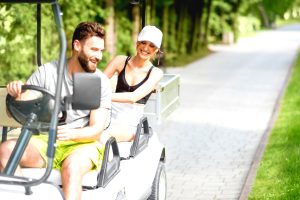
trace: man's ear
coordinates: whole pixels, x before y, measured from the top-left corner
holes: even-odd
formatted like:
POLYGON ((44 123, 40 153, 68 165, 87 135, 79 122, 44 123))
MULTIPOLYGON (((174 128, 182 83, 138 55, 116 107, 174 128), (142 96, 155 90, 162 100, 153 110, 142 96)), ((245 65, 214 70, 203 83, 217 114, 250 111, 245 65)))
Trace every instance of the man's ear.
POLYGON ((79 40, 74 40, 73 44, 74 46, 74 50, 76 51, 80 51, 81 49, 81 44, 79 40))

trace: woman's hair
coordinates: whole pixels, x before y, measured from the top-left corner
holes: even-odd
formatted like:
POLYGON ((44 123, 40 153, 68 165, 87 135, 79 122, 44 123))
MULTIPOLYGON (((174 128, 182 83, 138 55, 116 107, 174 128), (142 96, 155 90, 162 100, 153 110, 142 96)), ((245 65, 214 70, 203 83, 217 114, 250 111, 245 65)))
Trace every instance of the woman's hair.
POLYGON ((80 41, 84 40, 93 36, 96 36, 101 38, 104 39, 105 33, 104 29, 101 25, 96 22, 80 22, 82 23, 78 24, 73 34, 72 43, 72 49, 74 48, 73 45, 75 40, 79 40, 80 41))

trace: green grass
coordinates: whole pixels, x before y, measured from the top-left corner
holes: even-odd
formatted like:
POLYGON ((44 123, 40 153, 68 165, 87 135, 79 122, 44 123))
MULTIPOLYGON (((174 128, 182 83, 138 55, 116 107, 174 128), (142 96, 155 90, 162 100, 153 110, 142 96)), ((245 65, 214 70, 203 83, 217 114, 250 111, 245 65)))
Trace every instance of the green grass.
POLYGON ((292 200, 300 199, 300 53, 293 69, 292 74, 280 105, 279 114, 272 131, 257 173, 256 179, 249 195, 249 200, 276 199, 292 200))
POLYGON ((292 24, 296 24, 300 22, 300 18, 292 18, 287 20, 281 19, 276 20, 276 26, 282 26, 292 24))

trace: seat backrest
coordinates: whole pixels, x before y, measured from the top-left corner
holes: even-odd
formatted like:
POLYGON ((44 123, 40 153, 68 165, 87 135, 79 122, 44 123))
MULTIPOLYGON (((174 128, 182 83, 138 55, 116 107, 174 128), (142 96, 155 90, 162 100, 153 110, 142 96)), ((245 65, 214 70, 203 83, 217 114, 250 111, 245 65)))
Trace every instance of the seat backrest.
POLYGON ((21 127, 21 124, 16 121, 11 117, 8 115, 6 107, 6 101, 7 91, 5 87, 0 87, 0 126, 5 127, 21 127))

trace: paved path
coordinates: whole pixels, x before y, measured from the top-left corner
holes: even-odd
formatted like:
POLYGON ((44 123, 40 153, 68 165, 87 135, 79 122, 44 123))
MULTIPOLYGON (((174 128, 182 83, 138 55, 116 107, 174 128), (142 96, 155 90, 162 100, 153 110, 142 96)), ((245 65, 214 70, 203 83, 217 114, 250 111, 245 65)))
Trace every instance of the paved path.
POLYGON ((257 148, 263 135, 267 129, 279 96, 295 58, 300 42, 300 26, 290 26, 276 31, 265 31, 252 38, 240 40, 238 44, 229 47, 216 46, 212 47, 216 52, 183 68, 168 68, 167 73, 179 73, 181 77, 181 105, 161 126, 157 127, 162 142, 166 145, 167 153, 168 200, 227 199, 239 199, 257 148))

